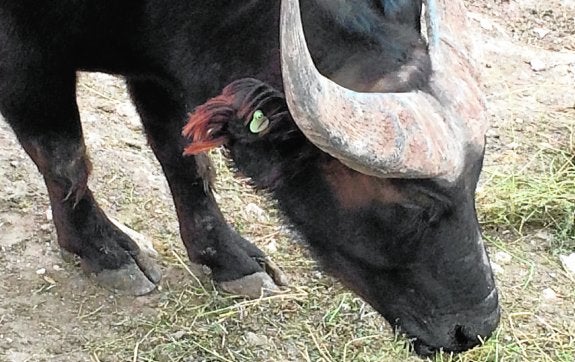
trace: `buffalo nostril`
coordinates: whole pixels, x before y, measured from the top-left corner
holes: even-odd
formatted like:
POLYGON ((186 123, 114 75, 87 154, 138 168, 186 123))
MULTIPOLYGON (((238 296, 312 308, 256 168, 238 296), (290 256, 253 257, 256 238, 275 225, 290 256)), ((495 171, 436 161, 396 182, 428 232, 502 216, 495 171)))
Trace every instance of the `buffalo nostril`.
POLYGON ((475 336, 468 336, 465 332, 464 327, 460 325, 457 325, 454 330, 454 339, 457 345, 464 347, 468 346, 470 344, 475 344, 478 342, 478 338, 475 336))
POLYGON ((487 316, 483 317, 480 322, 472 323, 468 325, 456 324, 452 331, 451 335, 454 347, 453 349, 461 351, 467 350, 475 346, 481 344, 485 339, 489 338, 498 325, 500 316, 500 310, 497 306, 493 311, 487 314, 487 316))
POLYGON ((413 350, 418 356, 425 357, 430 357, 436 354, 438 350, 438 349, 427 344, 421 341, 421 340, 417 339, 413 340, 411 345, 412 345, 413 350))

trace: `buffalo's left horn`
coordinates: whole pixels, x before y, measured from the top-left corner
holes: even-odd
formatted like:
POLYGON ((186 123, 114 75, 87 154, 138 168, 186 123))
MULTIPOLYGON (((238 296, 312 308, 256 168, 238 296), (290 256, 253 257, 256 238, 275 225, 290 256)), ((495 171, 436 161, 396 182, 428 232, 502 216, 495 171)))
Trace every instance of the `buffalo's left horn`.
POLYGON ((351 168, 363 173, 379 177, 440 178, 451 181, 459 175, 463 167, 466 144, 481 137, 474 137, 472 133, 485 133, 485 126, 467 127, 469 120, 482 125, 483 101, 472 72, 466 51, 455 43, 448 24, 444 26, 445 15, 450 14, 448 21, 465 22, 463 15, 458 19, 449 13, 450 9, 462 11, 460 0, 428 0, 425 4, 433 72, 430 85, 434 95, 417 90, 407 93, 363 93, 350 90, 340 86, 319 73, 314 64, 306 44, 300 11, 299 0, 282 0, 281 19, 281 42, 282 72, 287 103, 295 122, 310 141, 351 168), (451 57, 446 65, 435 63, 451 57), (460 67, 452 72, 450 67, 460 67))

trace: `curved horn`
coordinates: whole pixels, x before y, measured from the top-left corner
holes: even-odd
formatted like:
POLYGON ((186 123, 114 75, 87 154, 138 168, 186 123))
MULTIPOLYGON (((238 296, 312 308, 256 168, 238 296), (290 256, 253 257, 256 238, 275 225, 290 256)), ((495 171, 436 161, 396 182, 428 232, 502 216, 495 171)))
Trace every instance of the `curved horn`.
MULTIPOLYGON (((465 117, 469 107, 465 103, 471 100, 481 105, 471 107, 474 111, 482 107, 481 97, 475 97, 476 86, 471 87, 473 91, 467 91, 465 84, 469 77, 452 82, 450 74, 445 74, 446 67, 439 68, 440 75, 432 77, 432 88, 443 96, 439 101, 429 94, 419 91, 407 93, 359 93, 342 87, 320 74, 314 64, 306 44, 298 0, 282 0, 281 21, 281 52, 285 94, 289 109, 297 125, 311 142, 351 168, 363 173, 379 177, 438 178, 453 180, 459 175, 463 167, 465 145, 469 139, 461 117, 465 117), (464 88, 463 90, 450 88, 453 82, 464 88), (445 99, 449 100, 447 108, 439 103, 445 99), (458 96, 456 101, 450 101, 453 92, 458 96)), ((433 61, 441 60, 452 56, 453 51, 443 52, 442 19, 432 19, 438 6, 445 6, 448 13, 451 2, 459 4, 459 0, 429 0, 426 13, 431 38, 438 43, 432 45, 433 61)), ((465 58, 466 54, 461 52, 454 55, 465 58)), ((469 62, 450 60, 457 64, 469 62)))
POLYGON ((432 78, 430 83, 432 91, 441 104, 455 115, 460 117, 460 121, 467 131, 467 143, 483 148, 485 140, 485 134, 488 127, 488 123, 485 118, 485 102, 480 85, 480 75, 473 60, 479 58, 474 45, 468 29, 466 11, 462 0, 426 0, 426 16, 430 55, 433 69, 432 78))

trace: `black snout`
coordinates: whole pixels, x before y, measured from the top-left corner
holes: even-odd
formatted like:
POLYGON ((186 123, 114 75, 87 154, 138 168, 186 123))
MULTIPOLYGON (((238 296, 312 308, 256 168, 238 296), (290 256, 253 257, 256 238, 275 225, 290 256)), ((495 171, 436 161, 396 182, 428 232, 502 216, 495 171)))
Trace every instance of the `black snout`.
POLYGON ((474 315, 459 316, 460 322, 459 324, 455 318, 446 318, 450 321, 444 328, 440 328, 433 334, 434 338, 427 340, 420 338, 411 339, 414 351, 419 355, 425 357, 430 356, 438 352, 452 352, 457 353, 466 351, 482 343, 490 337, 499 324, 500 314, 500 310, 497 304, 490 300, 488 304, 491 306, 496 305, 487 313, 478 313, 474 315))

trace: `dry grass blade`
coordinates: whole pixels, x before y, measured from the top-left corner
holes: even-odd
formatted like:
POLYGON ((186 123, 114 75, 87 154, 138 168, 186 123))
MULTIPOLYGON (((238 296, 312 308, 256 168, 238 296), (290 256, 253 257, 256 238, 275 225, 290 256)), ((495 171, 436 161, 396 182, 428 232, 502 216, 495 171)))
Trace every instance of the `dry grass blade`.
POLYGON ((133 355, 132 362, 138 362, 138 354, 140 345, 154 332, 154 329, 151 329, 145 336, 136 343, 134 348, 133 351, 133 355))
POLYGON ((325 347, 320 344, 315 334, 309 325, 306 325, 306 326, 315 346, 323 358, 326 362, 333 362, 333 358, 330 355, 330 354, 325 347))

